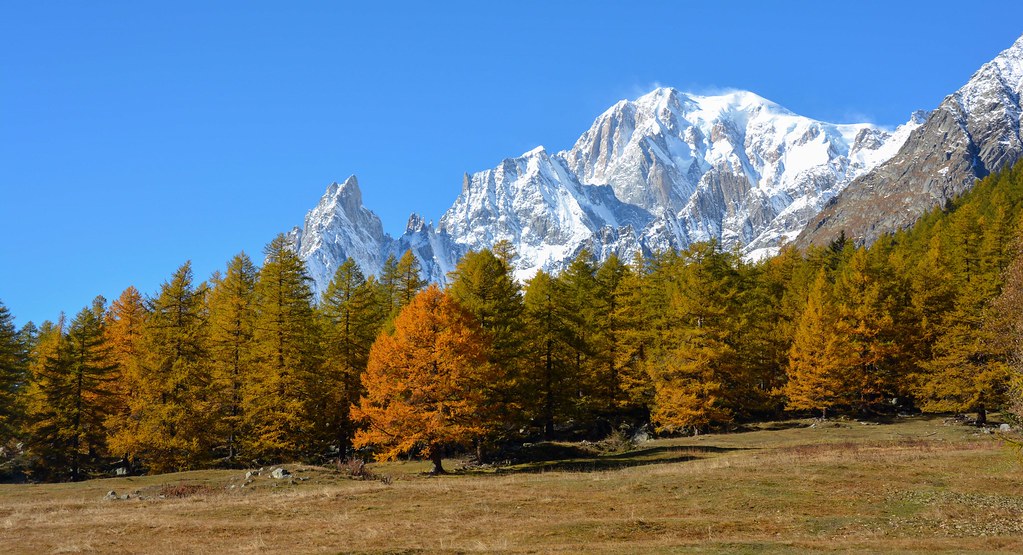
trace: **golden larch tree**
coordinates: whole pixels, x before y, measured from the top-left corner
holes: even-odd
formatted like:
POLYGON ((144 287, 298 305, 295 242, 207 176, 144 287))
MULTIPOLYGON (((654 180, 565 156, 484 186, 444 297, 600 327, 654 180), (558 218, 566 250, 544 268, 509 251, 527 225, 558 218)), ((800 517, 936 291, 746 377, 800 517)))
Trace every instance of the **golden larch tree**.
POLYGON ((365 423, 365 428, 357 432, 354 441, 356 447, 375 446, 377 460, 390 460, 404 454, 420 454, 433 461, 433 473, 443 473, 442 458, 447 448, 469 445, 486 431, 478 416, 484 399, 482 383, 487 377, 487 346, 484 333, 473 315, 434 285, 414 297, 394 321, 394 332, 381 334, 371 348, 367 370, 363 377, 364 395, 352 411, 353 418, 365 423))

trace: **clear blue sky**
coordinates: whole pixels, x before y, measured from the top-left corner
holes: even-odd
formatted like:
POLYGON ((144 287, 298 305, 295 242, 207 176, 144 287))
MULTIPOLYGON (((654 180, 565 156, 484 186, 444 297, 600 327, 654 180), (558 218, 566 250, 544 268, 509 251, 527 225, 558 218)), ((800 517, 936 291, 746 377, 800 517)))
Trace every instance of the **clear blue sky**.
POLYGON ((902 123, 913 109, 931 109, 1023 32, 1023 3, 1006 1, 938 2, 703 2, 381 2, 370 8, 342 2, 3 2, 0 13, 0 297, 22 324, 76 312, 99 293, 111 300, 130 284, 150 295, 188 258, 202 280, 242 249, 259 261, 262 247, 276 234, 300 223, 331 181, 358 174, 367 206, 381 216, 389 233, 399 234, 412 210, 436 220, 459 193, 462 173, 483 170, 541 144, 553 150, 565 149, 612 103, 664 84, 698 92, 727 88, 749 89, 806 116, 836 122, 867 120, 887 125, 902 123))

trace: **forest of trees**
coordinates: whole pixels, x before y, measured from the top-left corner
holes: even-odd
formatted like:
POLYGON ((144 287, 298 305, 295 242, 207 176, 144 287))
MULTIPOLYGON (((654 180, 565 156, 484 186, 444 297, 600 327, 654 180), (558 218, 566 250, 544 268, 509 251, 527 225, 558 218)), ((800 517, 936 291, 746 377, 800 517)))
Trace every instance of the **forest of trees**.
POLYGON ((559 276, 541 272, 522 285, 510 273, 515 254, 507 243, 464 256, 444 289, 424 282, 412 252, 388 260, 379 276, 365 276, 351 259, 342 264, 321 299, 314 298, 303 263, 281 235, 266 247, 262 267, 240 253, 207 281, 197 282, 186 262, 150 297, 130 287, 111 303, 100 297, 72 316, 16 328, 11 313, 0 303, 0 476, 37 480, 78 480, 114 471, 157 472, 303 461, 319 463, 355 456, 426 456, 440 472, 442 455, 469 453, 483 461, 506 446, 539 439, 600 437, 649 424, 659 434, 698 433, 781 416, 879 415, 914 411, 976 414, 981 424, 991 409, 1021 415, 1023 362, 1023 165, 980 181, 970 193, 924 216, 914 227, 862 248, 842 238, 825 248, 785 249, 771 259, 753 264, 711 242, 624 262, 612 256, 599 264, 584 250, 559 276))

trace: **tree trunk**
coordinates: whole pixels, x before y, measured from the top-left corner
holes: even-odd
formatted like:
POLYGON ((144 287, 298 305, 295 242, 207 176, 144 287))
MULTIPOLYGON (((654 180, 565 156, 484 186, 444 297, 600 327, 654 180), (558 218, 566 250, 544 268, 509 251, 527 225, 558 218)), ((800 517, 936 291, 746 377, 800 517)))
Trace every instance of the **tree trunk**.
POLYGON ((433 469, 431 470, 431 474, 436 475, 447 474, 442 465, 442 454, 439 448, 435 447, 431 449, 431 460, 433 463, 433 469))
POLYGON ((984 405, 980 405, 977 409, 977 418, 976 423, 978 427, 986 425, 987 421, 987 413, 986 409, 984 405))
POLYGON ((481 465, 485 463, 485 451, 484 446, 482 440, 477 440, 476 445, 476 464, 481 465))

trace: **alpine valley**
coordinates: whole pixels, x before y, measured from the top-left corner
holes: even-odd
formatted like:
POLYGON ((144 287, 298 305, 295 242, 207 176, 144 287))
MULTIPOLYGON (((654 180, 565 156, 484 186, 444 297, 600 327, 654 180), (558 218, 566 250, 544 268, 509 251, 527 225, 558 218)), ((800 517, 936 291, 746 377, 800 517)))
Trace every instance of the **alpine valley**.
POLYGON ((828 242, 842 231, 859 242, 872 242, 879 234, 907 227, 926 211, 970 188, 975 180, 1014 162, 1023 155, 1020 136, 1020 95, 1023 90, 1023 37, 976 72, 966 85, 945 99, 934 112, 915 112, 899 127, 891 130, 867 123, 833 124, 801 116, 751 92, 736 91, 718 95, 699 95, 661 87, 635 100, 622 100, 600 115, 569 150, 552 153, 541 146, 484 171, 464 175, 460 194, 436 225, 413 213, 402 236, 395 239, 385 233, 379 217, 363 206, 357 178, 331 184, 317 206, 307 214, 303 227, 294 228, 289 237, 308 267, 318 293, 323 291, 338 266, 349 256, 368 274, 378 273, 387 257, 411 249, 420 261, 425 279, 442 283, 464 253, 507 241, 514 247, 516 277, 527 280, 539 269, 557 273, 585 247, 600 261, 613 254, 623 259, 714 239, 727 249, 738 248, 750 260, 771 256, 786 242, 828 242))

